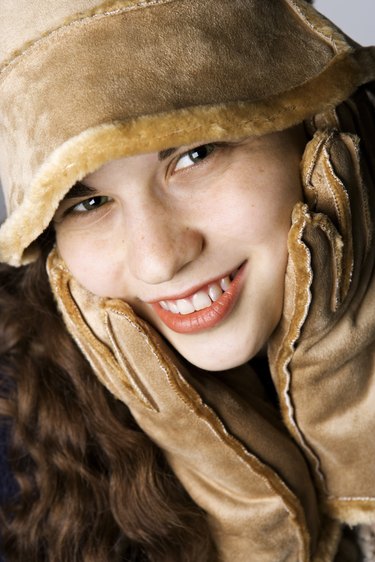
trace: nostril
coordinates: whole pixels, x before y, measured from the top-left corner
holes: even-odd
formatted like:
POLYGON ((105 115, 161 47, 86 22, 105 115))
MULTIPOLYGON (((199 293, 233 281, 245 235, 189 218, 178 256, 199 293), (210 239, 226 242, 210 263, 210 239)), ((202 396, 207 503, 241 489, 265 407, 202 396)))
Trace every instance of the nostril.
POLYGON ((153 224, 142 225, 143 228, 138 230, 138 236, 132 237, 132 242, 128 252, 128 263, 134 276, 144 283, 153 284, 159 284, 172 280, 177 273, 200 256, 205 245, 203 236, 198 232, 184 225, 180 228, 176 221, 157 221, 153 216, 153 224))

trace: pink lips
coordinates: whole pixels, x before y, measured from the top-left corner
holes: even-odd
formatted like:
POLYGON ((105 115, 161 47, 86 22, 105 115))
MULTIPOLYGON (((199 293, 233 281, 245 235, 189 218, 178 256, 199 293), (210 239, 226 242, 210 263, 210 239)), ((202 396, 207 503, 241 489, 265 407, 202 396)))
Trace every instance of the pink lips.
POLYGON ((158 316, 168 328, 179 333, 195 333, 215 326, 221 322, 232 310, 237 300, 243 286, 245 263, 238 271, 227 290, 214 302, 207 308, 184 315, 176 313, 163 309, 159 303, 152 303, 151 305, 158 316))

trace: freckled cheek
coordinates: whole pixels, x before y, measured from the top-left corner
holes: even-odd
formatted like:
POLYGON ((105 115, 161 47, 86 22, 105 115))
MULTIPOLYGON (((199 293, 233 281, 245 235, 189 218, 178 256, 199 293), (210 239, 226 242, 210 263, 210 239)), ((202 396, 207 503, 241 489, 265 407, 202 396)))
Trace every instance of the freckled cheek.
POLYGON ((215 195, 206 206, 202 205, 198 208, 210 208, 210 227, 218 230, 222 236, 230 238, 246 235, 254 244, 276 235, 277 232, 287 232, 290 228, 292 207, 300 198, 300 191, 298 179, 294 178, 292 183, 290 176, 281 173, 274 173, 268 176, 264 175, 249 174, 244 178, 225 178, 221 185, 216 187, 215 195))
POLYGON ((300 199, 286 190, 281 190, 264 194, 264 198, 258 199, 248 211, 249 232, 255 237, 253 238, 260 241, 267 239, 276 241, 280 238, 280 243, 284 237, 286 237, 291 225, 291 217, 294 204, 300 199))
POLYGON ((290 227, 290 221, 292 205, 276 204, 274 200, 262 199, 258 197, 243 200, 234 198, 226 207, 225 210, 218 210, 210 209, 210 220, 211 228, 217 228, 221 236, 230 239, 237 238, 235 239, 246 241, 252 245, 256 245, 279 237, 281 233, 287 234, 290 227))
POLYGON ((59 252, 72 274, 81 285, 91 292, 99 296, 111 296, 116 297, 119 290, 119 282, 118 267, 115 266, 116 261, 109 245, 104 242, 89 240, 83 235, 78 236, 61 236, 57 235, 56 239, 59 252))

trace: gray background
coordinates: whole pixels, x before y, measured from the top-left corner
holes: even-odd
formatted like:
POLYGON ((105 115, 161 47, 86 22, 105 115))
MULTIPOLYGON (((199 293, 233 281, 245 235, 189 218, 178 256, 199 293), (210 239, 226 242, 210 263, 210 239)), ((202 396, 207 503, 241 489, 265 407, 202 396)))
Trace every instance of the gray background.
MULTIPOLYGON (((364 45, 375 44, 375 0, 315 0, 315 7, 338 25, 344 31, 354 39, 364 45)), ((4 219, 5 212, 0 189, 0 222, 4 219)))
POLYGON ((344 31, 354 39, 364 45, 371 45, 375 44, 375 0, 315 0, 314 5, 317 9, 338 25, 344 31))

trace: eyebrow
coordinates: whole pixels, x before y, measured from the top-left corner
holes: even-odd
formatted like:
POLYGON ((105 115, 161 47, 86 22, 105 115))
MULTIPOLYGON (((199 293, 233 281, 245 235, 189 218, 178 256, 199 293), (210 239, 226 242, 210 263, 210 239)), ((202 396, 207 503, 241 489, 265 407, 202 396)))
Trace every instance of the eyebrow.
POLYGON ((93 196, 96 192, 97 191, 93 188, 89 187, 78 181, 73 186, 69 191, 64 198, 64 199, 68 199, 93 196))
POLYGON ((177 149, 175 148, 168 148, 168 149, 160 151, 158 154, 158 157, 159 161, 165 160, 167 158, 174 153, 177 149))
MULTIPOLYGON (((84 197, 88 197, 94 195, 96 192, 96 190, 78 181, 72 187, 63 199, 70 199, 84 197)), ((178 148, 169 148, 164 150, 163 150, 158 153, 158 157, 159 161, 163 161, 173 154, 178 148)))

